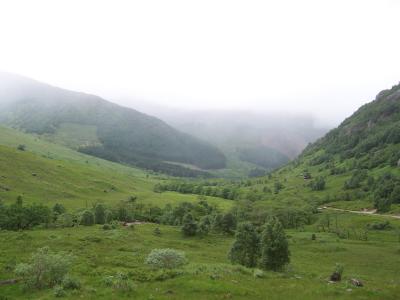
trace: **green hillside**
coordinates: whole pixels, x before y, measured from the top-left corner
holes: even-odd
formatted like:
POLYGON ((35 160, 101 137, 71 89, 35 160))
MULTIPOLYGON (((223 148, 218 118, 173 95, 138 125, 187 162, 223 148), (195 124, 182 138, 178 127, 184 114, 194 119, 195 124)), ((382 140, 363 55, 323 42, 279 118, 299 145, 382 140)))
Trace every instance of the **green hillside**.
POLYGON ((307 207, 315 209, 319 206, 331 206, 344 209, 359 210, 364 209, 371 210, 376 209, 383 214, 387 212, 400 214, 400 86, 395 86, 391 89, 381 92, 375 100, 363 106, 337 128, 331 131, 324 137, 307 147, 299 157, 285 166, 265 177, 261 177, 249 180, 227 181, 207 181, 202 183, 190 181, 173 182, 162 186, 160 190, 179 191, 184 186, 186 192, 202 193, 208 195, 217 195, 224 198, 238 200, 244 202, 248 201, 257 217, 265 220, 269 208, 307 207))
POLYGON ((225 157, 217 148, 189 135, 176 130, 157 118, 146 115, 134 110, 117 105, 95 96, 61 89, 18 76, 9 74, 0 73, 0 122, 27 132, 39 134, 85 153, 113 161, 180 176, 208 176, 207 172, 187 168, 174 164, 169 164, 164 161, 184 163, 194 165, 202 169, 217 169, 225 167, 225 157))
MULTIPOLYGON (((108 205, 113 205, 133 195, 137 197, 139 202, 149 205, 155 205, 163 207, 166 203, 174 204, 185 201, 196 201, 196 196, 185 196, 175 193, 163 194, 153 193, 153 185, 165 179, 154 175, 150 175, 141 170, 118 164, 77 152, 65 147, 45 141, 38 137, 22 133, 12 129, 0 127, 0 199, 13 203, 18 195, 23 195, 24 201, 40 203, 52 206, 56 203, 62 203, 65 207, 73 209, 83 208, 97 202, 102 202, 108 205), (16 149, 21 145, 25 145, 25 151, 16 149)), ((230 202, 210 198, 209 201, 225 208, 230 206, 230 202)))

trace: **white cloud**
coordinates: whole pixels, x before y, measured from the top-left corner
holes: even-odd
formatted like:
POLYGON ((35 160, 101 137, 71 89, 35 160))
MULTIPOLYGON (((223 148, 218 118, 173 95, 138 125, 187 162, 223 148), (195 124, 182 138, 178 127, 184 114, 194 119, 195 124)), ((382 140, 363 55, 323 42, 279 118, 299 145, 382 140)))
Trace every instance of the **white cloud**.
POLYGON ((117 99, 121 96, 129 96, 174 106, 208 108, 235 108, 310 111, 331 122, 336 122, 352 112, 363 103, 371 100, 382 89, 400 81, 400 40, 398 36, 400 7, 396 1, 341 0, 331 1, 309 0, 277 1, 108 1, 40 0, 32 1, 6 0, 0 2, 0 69, 26 75, 58 86, 90 92, 117 99))

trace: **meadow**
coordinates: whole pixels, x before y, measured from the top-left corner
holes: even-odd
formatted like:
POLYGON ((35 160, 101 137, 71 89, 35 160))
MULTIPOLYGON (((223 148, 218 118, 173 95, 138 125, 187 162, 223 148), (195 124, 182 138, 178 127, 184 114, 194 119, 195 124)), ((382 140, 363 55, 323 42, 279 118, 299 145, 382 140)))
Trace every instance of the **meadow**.
MULTIPOLYGON (((82 289, 68 292, 64 299, 248 299, 397 299, 400 291, 400 276, 397 269, 400 264, 400 245, 399 234, 396 230, 400 225, 400 221, 390 219, 393 229, 382 231, 370 231, 367 241, 358 240, 354 236, 349 239, 340 239, 333 233, 319 232, 314 224, 301 230, 287 230, 291 254, 291 263, 283 273, 265 272, 262 278, 255 277, 253 270, 230 263, 226 256, 234 237, 214 234, 204 237, 183 238, 179 227, 150 224, 135 225, 134 229, 123 227, 107 231, 98 226, 57 229, 37 229, 20 232, 0 232, 0 279, 9 279, 14 275, 8 270, 17 263, 26 261, 37 248, 48 246, 54 251, 63 251, 72 253, 75 257, 72 274, 81 280, 82 289), (143 262, 150 251, 156 248, 171 248, 181 250, 186 253, 189 263, 182 268, 170 271, 154 271, 143 262), (118 291, 104 285, 104 277, 122 272, 135 282, 135 288, 129 292, 118 291), (344 264, 344 279, 339 283, 329 283, 328 278, 336 263, 344 264), (356 278, 364 282, 364 287, 354 287, 347 281, 351 278, 356 278), (162 232, 159 236, 153 234, 155 227, 159 227, 162 232), (316 234, 316 240, 311 239, 312 232, 316 234)), ((1 299, 54 299, 52 289, 24 292, 20 284, 0 287, 1 299)), ((381 218, 372 216, 355 216, 348 213, 337 213, 339 225, 361 230, 370 222, 381 221, 381 218)), ((322 213, 318 217, 325 218, 326 213, 322 213)))

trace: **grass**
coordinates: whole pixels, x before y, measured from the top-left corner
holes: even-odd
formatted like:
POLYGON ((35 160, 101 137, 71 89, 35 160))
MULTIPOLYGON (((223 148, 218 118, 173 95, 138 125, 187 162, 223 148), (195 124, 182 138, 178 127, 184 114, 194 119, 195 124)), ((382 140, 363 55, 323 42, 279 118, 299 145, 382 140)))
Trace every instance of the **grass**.
MULTIPOLYGON (((152 224, 136 225, 134 230, 121 227, 115 230, 105 231, 99 226, 58 229, 39 229, 23 232, 0 232, 0 278, 4 279, 13 276, 3 267, 11 262, 25 262, 38 247, 49 246, 52 250, 72 252, 77 257, 71 274, 82 281, 83 288, 75 292, 68 292, 66 299, 217 299, 396 299, 400 290, 399 266, 400 262, 400 244, 395 230, 371 232, 368 242, 354 239, 338 239, 336 234, 317 232, 315 226, 309 226, 301 231, 293 230, 287 231, 292 255, 290 270, 283 273, 266 272, 264 278, 253 278, 253 270, 230 264, 226 255, 234 238, 213 234, 204 238, 183 238, 178 227, 160 226, 162 236, 156 236, 152 233, 156 225, 152 224), (157 248, 173 248, 185 251, 190 263, 177 272, 169 272, 170 278, 162 278, 160 271, 154 271, 144 264, 145 258, 151 250, 157 248), (103 278, 120 271, 127 273, 136 284, 136 289, 131 292, 114 291, 102 283, 103 278), (327 279, 337 261, 345 266, 343 282, 336 284, 328 284, 327 279), (365 286, 360 289, 348 284, 348 279, 355 277, 362 280, 365 286), (316 233, 317 237, 316 241, 311 240, 311 233, 316 233), (17 249, 24 249, 23 253, 17 249)), ((34 291, 28 293, 21 290, 21 286, 19 284, 0 287, 0 294, 15 299, 52 299, 53 295, 51 290, 34 291)), ((355 216, 341 212, 338 216, 341 226, 349 224, 362 228, 366 223, 374 220, 373 216, 355 216)), ((393 225, 399 226, 400 222, 395 220, 393 225)))
MULTIPOLYGON (((0 198, 7 203, 14 201, 18 195, 23 195, 24 201, 28 203, 32 202, 41 203, 51 206, 58 202, 71 209, 77 209, 92 205, 97 202, 102 202, 108 205, 113 205, 121 200, 125 200, 131 195, 136 195, 139 202, 163 207, 166 203, 174 204, 185 201, 192 202, 198 200, 196 195, 183 195, 171 192, 161 194, 153 192, 153 185, 168 178, 149 174, 144 171, 82 154, 62 146, 48 142, 33 136, 24 134, 11 129, 0 127, 0 198), (19 144, 25 144, 26 151, 16 150, 19 144)), ((208 196, 208 201, 223 209, 229 209, 234 202, 208 196)))

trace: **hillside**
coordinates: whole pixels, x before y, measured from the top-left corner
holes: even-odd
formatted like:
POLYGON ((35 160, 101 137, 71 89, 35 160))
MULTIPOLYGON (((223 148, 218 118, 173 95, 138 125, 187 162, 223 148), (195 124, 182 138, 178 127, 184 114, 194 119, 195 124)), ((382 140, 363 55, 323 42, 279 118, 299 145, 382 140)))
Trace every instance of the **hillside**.
POLYGON ((179 190, 183 183, 188 185, 185 190, 215 195, 229 199, 234 199, 244 202, 251 200, 248 204, 257 218, 265 218, 270 208, 285 208, 307 207, 311 210, 321 206, 331 206, 345 209, 360 210, 364 209, 386 213, 400 214, 400 85, 389 90, 381 91, 375 100, 363 106, 339 126, 328 133, 322 138, 307 147, 299 157, 287 165, 265 177, 261 177, 250 180, 205 182, 201 183, 186 183, 180 182, 162 186, 161 190, 179 190))
POLYGON ((207 176, 208 172, 186 168, 176 164, 170 164, 165 161, 189 164, 202 169, 217 169, 225 166, 225 157, 217 148, 187 134, 178 131, 156 118, 141 113, 135 110, 119 106, 96 96, 66 90, 54 87, 15 75, 0 73, 0 122, 9 126, 46 137, 50 140, 63 144, 79 151, 109 160, 137 166, 143 168, 180 176, 207 176))
POLYGON ((317 124, 311 115, 296 114, 273 112, 260 112, 219 110, 189 111, 168 109, 168 108, 147 107, 142 104, 143 109, 147 112, 151 113, 182 131, 202 139, 217 146, 227 156, 227 169, 232 170, 230 174, 238 173, 239 177, 248 176, 254 169, 261 169, 265 171, 270 171, 282 166, 299 155, 309 143, 313 142, 327 132, 326 128, 317 124))
MULTIPOLYGON (((137 197, 137 201, 145 206, 154 205, 162 207, 168 204, 174 205, 183 201, 194 202, 198 197, 191 195, 182 195, 175 193, 164 194, 154 193, 153 188, 154 184, 165 181, 163 177, 151 176, 144 171, 115 163, 74 151, 70 149, 9 128, 0 127, 0 202, 13 203, 18 195, 22 195, 26 203, 40 203, 52 207, 55 203, 59 203, 70 209, 81 209, 99 202, 112 206, 132 196, 137 197), (19 150, 19 145, 24 145, 24 150, 19 150)), ((229 201, 210 198, 209 201, 223 208, 231 207, 229 201)))

